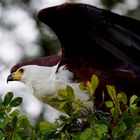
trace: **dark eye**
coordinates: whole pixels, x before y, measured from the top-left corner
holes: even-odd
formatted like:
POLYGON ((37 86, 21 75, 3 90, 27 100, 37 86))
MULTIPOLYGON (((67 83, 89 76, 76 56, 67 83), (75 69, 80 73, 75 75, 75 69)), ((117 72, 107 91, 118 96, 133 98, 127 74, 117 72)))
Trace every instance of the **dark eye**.
POLYGON ((24 71, 24 69, 19 69, 19 72, 23 73, 24 71))

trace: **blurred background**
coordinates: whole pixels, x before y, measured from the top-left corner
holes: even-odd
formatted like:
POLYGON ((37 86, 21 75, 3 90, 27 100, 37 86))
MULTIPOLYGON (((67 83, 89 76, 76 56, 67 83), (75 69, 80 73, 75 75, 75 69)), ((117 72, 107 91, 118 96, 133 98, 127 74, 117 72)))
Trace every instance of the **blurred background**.
POLYGON ((22 114, 26 114, 30 118, 32 123, 34 123, 40 120, 47 120, 53 122, 56 117, 57 117, 59 113, 50 107, 41 103, 28 92, 26 88, 22 83, 18 82, 14 82, 7 84, 6 81, 8 75, 9 75, 11 67, 19 62, 36 58, 42 56, 50 55, 59 53, 61 45, 55 34, 51 29, 42 23, 37 19, 37 14, 40 9, 57 5, 61 4, 65 2, 74 2, 87 3, 95 6, 101 8, 107 9, 114 12, 122 15, 126 15, 140 20, 140 0, 0 0, 0 96, 4 96, 7 92, 12 91, 15 96, 19 96, 23 97, 23 102, 20 108, 22 114))

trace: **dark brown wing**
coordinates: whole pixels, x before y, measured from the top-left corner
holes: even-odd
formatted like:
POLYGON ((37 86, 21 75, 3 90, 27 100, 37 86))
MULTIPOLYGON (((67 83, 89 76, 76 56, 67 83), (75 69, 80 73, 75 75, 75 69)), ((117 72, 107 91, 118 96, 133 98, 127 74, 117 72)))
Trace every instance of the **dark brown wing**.
POLYGON ((62 45, 63 49, 63 55, 61 63, 63 64, 67 64, 67 66, 75 75, 75 80, 80 81, 85 81, 90 78, 93 73, 97 74, 101 80, 101 85, 110 84, 115 84, 119 89, 131 92, 134 91, 133 93, 137 90, 138 93, 140 88, 139 89, 140 79, 139 81, 140 73, 140 21, 130 18, 118 15, 114 13, 94 7, 89 5, 83 4, 66 4, 44 9, 39 12, 38 16, 40 20, 46 24, 55 32, 59 39, 62 45))
POLYGON ((83 4, 64 4, 59 6, 48 8, 41 10, 38 15, 39 19, 50 27, 51 27, 58 37, 64 49, 63 55, 65 59, 76 59, 82 58, 87 59, 93 63, 96 68, 118 68, 124 64, 132 68, 135 73, 139 73, 140 67, 140 36, 139 38, 140 32, 140 22, 136 20, 126 17, 118 15, 108 11, 99 9, 92 6, 87 5, 83 4))

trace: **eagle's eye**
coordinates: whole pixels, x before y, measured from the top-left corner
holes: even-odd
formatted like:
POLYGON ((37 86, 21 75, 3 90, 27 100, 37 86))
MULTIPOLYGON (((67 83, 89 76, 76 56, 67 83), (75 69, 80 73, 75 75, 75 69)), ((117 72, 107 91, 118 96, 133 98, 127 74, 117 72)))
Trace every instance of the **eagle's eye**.
POLYGON ((19 72, 23 73, 24 71, 24 69, 19 69, 19 72))

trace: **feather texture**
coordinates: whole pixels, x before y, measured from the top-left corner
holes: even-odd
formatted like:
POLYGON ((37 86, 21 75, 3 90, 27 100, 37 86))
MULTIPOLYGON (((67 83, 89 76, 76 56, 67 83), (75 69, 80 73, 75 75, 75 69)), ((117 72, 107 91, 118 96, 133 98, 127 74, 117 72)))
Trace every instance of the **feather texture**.
POLYGON ((51 67, 47 67, 35 65, 23 66, 19 69, 23 69, 24 71, 24 73, 20 81, 24 83, 32 94, 41 101, 47 103, 51 100, 50 99, 58 97, 58 93, 57 93, 59 89, 65 89, 67 85, 71 86, 73 89, 75 93, 75 98, 81 100, 86 107, 90 109, 93 109, 93 105, 92 101, 88 101, 89 99, 89 95, 86 91, 80 90, 79 85, 79 83, 76 83, 71 81, 73 74, 69 70, 65 69, 65 66, 61 66, 58 70, 58 65, 60 64, 58 64, 51 67))

